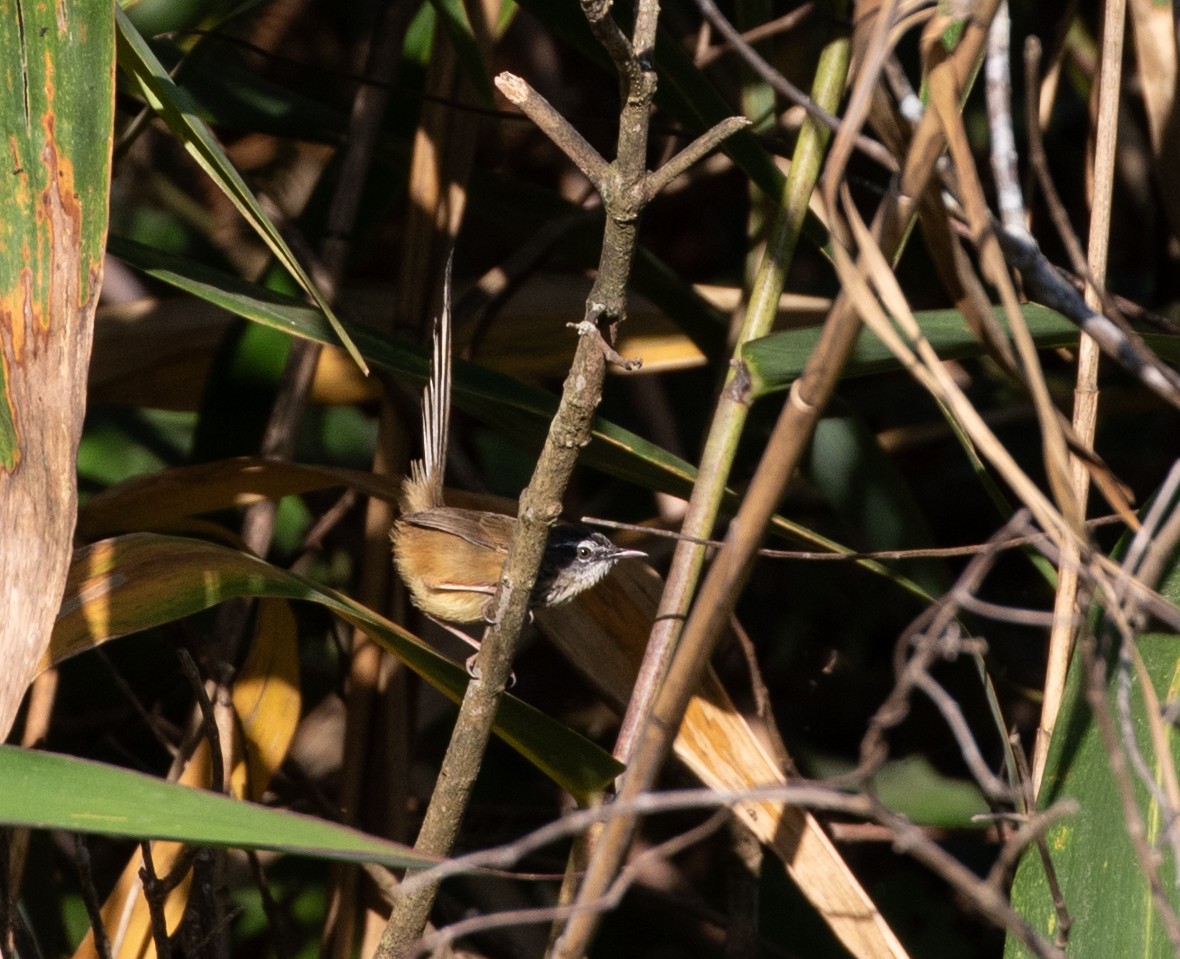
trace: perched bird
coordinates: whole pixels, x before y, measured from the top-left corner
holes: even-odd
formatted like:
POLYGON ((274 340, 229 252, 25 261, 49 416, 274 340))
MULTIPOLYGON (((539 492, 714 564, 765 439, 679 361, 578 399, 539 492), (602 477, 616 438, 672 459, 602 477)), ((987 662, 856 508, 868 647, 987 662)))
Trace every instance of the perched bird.
MULTIPOLYGON (((449 507, 443 503, 443 478, 448 438, 451 391, 451 262, 447 262, 442 315, 435 321, 431 375, 423 397, 423 459, 412 462, 409 478, 404 483, 400 500, 401 515, 391 530, 394 561, 415 605, 434 618, 455 623, 486 621, 516 524, 516 518, 498 513, 449 507)), ((565 602, 601 581, 621 558, 646 556, 644 552, 617 547, 601 534, 574 524, 558 523, 550 531, 539 573, 530 597, 530 607, 546 607, 565 602)))

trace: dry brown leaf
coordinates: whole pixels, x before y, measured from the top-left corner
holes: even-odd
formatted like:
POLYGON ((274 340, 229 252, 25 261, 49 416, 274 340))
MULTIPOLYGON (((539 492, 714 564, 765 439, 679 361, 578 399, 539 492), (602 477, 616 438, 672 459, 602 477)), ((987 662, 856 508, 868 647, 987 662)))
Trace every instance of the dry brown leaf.
POLYGON ((372 473, 333 467, 310 466, 251 457, 239 457, 171 469, 130 479, 93 496, 80 510, 77 532, 86 539, 98 539, 116 532, 172 528, 178 520, 214 511, 336 486, 348 486, 368 496, 395 502, 400 492, 400 480, 385 478, 372 473))
POLYGON ((1084 525, 1084 519, 1072 490, 1071 469, 1059 416, 1046 385, 1034 342, 1024 320, 1006 262, 989 222, 988 207, 960 113, 962 90, 953 61, 943 55, 942 42, 935 40, 928 48, 933 62, 928 74, 931 107, 941 121, 955 171, 961 201, 965 207, 986 277, 999 292, 1028 389, 1041 427, 1043 458, 1048 482, 1058 509, 1074 531, 1080 535, 1084 525))

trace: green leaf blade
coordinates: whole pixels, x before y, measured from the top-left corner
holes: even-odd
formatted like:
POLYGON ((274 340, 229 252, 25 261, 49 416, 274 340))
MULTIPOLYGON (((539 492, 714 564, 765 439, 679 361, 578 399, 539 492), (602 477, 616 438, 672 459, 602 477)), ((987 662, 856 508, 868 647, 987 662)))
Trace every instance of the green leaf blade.
POLYGON ((147 839, 172 840, 196 845, 270 850, 337 860, 381 863, 390 867, 409 868, 433 864, 434 860, 396 843, 315 817, 241 801, 220 794, 171 783, 143 774, 79 758, 0 745, 0 780, 6 785, 0 792, 0 819, 5 825, 147 839))
MULTIPOLYGON (((1101 959, 1105 957, 1172 957, 1175 953, 1155 904, 1149 882, 1131 839, 1123 795, 1113 772, 1104 738, 1095 722, 1087 700, 1081 657, 1074 655, 1046 764, 1039 800, 1041 809, 1061 800, 1075 801, 1079 812, 1054 824, 1045 836, 1059 886, 1072 918, 1068 949, 1071 959, 1101 959)), ((1175 911, 1180 905, 1176 892, 1176 864, 1165 831, 1176 826, 1166 823, 1156 793, 1165 790, 1164 763, 1169 757, 1158 752, 1142 680, 1150 681, 1156 706, 1173 702, 1180 696, 1180 634, 1146 633, 1134 638, 1142 669, 1120 663, 1117 655, 1109 657, 1107 700, 1120 747, 1125 752, 1128 729, 1154 783, 1152 790, 1142 781, 1129 757, 1124 754, 1132 795, 1152 857, 1157 861, 1160 887, 1175 911), (1129 685, 1127 723, 1119 710, 1120 683, 1129 685)), ((1012 905, 1039 931, 1055 937, 1059 924, 1052 887, 1036 849, 1027 851, 1017 869, 1011 892, 1012 905)), ((1173 723, 1159 722, 1172 766, 1180 765, 1180 738, 1173 723)), ((1159 591, 1174 604, 1180 599, 1180 567, 1174 561, 1159 591)), ((1004 959, 1023 959, 1030 954, 1019 942, 1009 936, 1004 959)), ((1091 618, 1098 625, 1099 610, 1091 618)))

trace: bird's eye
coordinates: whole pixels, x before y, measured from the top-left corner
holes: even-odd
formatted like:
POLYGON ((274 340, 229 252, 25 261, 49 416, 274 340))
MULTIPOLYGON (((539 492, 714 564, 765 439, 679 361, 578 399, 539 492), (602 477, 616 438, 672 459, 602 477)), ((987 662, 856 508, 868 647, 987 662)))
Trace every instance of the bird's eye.
POLYGON ((578 559, 583 561, 588 560, 591 556, 592 552, 589 546, 583 545, 579 545, 577 548, 577 555, 578 559))

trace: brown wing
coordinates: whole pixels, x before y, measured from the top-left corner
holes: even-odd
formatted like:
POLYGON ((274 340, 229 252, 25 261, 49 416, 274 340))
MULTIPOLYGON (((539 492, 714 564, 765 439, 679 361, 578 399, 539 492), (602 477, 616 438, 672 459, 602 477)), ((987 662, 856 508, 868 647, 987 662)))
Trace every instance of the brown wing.
POLYGON ((475 546, 506 554, 515 526, 515 519, 501 514, 446 507, 440 507, 429 510, 402 516, 400 521, 406 525, 443 532, 458 537, 475 546))

